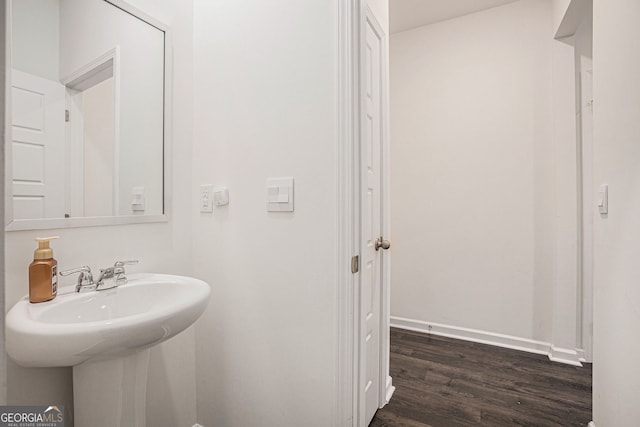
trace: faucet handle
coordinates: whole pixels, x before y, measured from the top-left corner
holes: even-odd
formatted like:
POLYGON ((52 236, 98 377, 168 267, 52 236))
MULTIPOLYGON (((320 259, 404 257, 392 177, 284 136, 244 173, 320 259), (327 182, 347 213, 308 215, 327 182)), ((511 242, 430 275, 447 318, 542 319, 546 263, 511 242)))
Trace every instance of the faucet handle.
POLYGON ((126 261, 116 261, 114 265, 114 267, 122 267, 125 265, 134 265, 139 263, 139 261, 137 260, 130 260, 126 261))
POLYGON ((127 279, 125 275, 125 270, 124 265, 134 265, 138 263, 138 260, 129 260, 127 261, 119 261, 115 262, 113 267, 111 268, 116 280, 116 286, 122 285, 127 283, 127 279))
POLYGON ((76 268, 58 272, 62 276, 67 276, 72 274, 79 273, 78 279, 76 287, 76 292, 80 292, 81 288, 82 289, 94 290, 89 288, 95 288, 95 284, 93 280, 93 277, 90 266, 85 266, 76 268))
POLYGON ((113 267, 114 273, 115 274, 124 274, 125 272, 124 266, 127 265, 133 265, 138 264, 139 260, 129 260, 127 261, 119 261, 115 262, 113 267))
POLYGON ((80 273, 80 277, 78 278, 83 278, 87 277, 92 278, 92 274, 91 269, 89 266, 84 266, 82 267, 77 268, 61 271, 59 273, 60 275, 65 276, 72 275, 70 274, 80 273))

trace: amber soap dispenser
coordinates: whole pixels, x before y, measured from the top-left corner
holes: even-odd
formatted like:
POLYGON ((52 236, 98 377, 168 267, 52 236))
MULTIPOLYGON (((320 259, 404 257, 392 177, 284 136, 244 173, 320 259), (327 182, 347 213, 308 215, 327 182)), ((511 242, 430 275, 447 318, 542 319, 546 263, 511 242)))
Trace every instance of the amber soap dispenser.
POLYGON ((37 303, 51 300, 56 297, 57 293, 58 274, 57 267, 57 262, 53 257, 53 251, 50 247, 50 240, 57 239, 58 235, 52 237, 38 238, 34 239, 38 242, 39 247, 34 252, 34 260, 29 266, 29 299, 31 303, 37 303))

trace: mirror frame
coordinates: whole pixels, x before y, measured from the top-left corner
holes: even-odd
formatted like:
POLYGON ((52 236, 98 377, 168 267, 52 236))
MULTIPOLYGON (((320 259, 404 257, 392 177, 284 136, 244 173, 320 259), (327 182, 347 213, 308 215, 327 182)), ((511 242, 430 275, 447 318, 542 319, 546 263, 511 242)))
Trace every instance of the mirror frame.
MULTIPOLYGON (((12 166, 11 148, 12 132, 12 126, 5 126, 4 144, 5 164, 5 231, 53 229, 132 224, 168 222, 170 218, 171 203, 172 165, 170 161, 172 154, 172 109, 173 103, 172 80, 172 40, 169 26, 123 0, 102 0, 132 15, 163 32, 164 36, 164 101, 163 116, 164 120, 163 137, 163 213, 152 215, 131 215, 92 217, 26 219, 14 220, 13 215, 13 196, 11 180, 6 177, 11 176, 12 166)), ((12 73, 11 52, 12 46, 11 29, 12 23, 11 2, 7 2, 7 13, 5 18, 6 46, 5 123, 12 123, 11 95, 12 73)))

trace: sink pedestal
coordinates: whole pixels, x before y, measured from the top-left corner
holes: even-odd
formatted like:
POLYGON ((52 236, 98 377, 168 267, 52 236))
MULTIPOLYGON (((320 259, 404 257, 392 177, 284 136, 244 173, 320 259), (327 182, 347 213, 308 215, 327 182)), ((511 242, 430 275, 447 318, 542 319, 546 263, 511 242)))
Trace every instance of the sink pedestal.
POLYGON ((131 355, 107 360, 89 361, 73 366, 73 386, 75 427, 146 427, 146 398, 149 355, 149 348, 131 355))

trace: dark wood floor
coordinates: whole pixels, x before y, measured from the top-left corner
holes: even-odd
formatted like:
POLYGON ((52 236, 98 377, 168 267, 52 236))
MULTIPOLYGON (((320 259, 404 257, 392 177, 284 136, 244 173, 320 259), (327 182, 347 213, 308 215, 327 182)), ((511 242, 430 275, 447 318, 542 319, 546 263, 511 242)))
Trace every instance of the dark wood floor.
POLYGON ((591 419, 591 364, 581 368, 549 361, 546 356, 392 328, 390 370, 396 390, 389 404, 377 412, 370 426, 415 427, 491 426, 586 426, 591 419))

